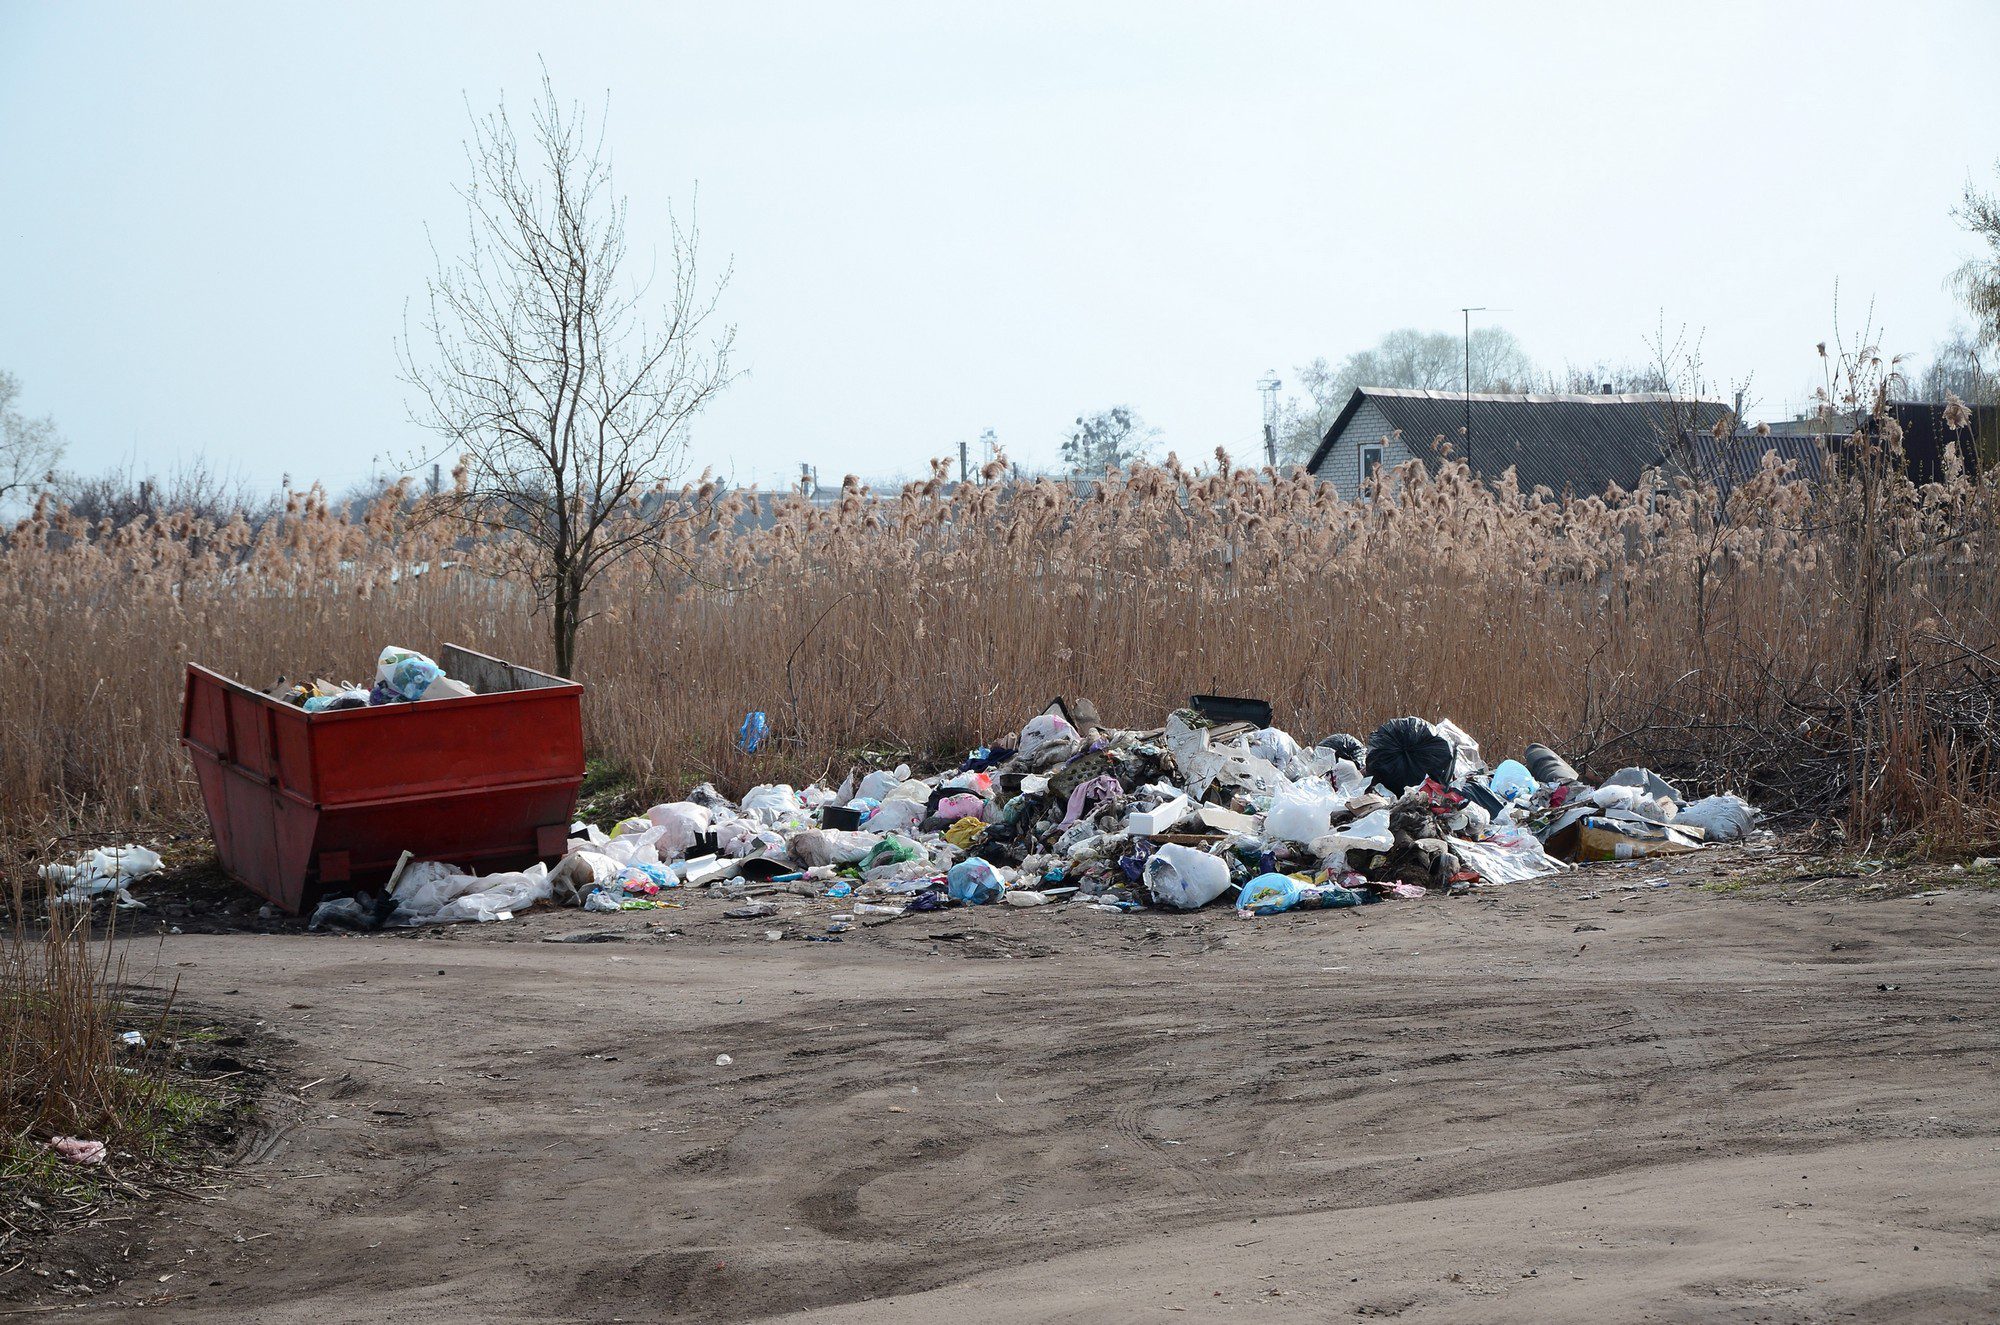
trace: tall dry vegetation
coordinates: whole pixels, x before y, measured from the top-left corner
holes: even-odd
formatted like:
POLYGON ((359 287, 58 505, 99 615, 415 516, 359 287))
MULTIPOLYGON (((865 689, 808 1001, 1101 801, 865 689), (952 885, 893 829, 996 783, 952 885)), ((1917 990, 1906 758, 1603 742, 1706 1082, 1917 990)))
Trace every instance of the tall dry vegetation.
MULTIPOLYGON (((1150 726, 1193 690, 1268 696, 1286 726, 1308 739, 1408 712, 1451 717, 1502 754, 1537 739, 1606 768, 1636 761, 1877 831, 1993 834, 2000 483, 1957 472, 1921 488, 1902 478, 1891 432, 1872 428, 1823 483, 1809 485, 1773 464, 1726 496, 1695 488, 1578 498, 1478 483, 1458 464, 1390 473, 1380 500, 1347 501, 1301 473, 1144 466, 1086 489, 1055 483, 947 485, 943 474, 879 497, 851 481, 831 507, 764 497, 768 528, 749 518, 756 496, 688 490, 661 557, 628 566, 608 586, 580 657, 589 746, 659 794, 703 778, 730 784, 836 775, 863 749, 940 757, 1006 735, 1054 694, 1091 696, 1111 722, 1150 726), (731 747, 748 709, 768 712, 776 739, 754 757, 731 747)), ((548 635, 524 595, 496 576, 493 544, 453 547, 395 498, 352 520, 309 491, 259 527, 180 516, 94 528, 46 506, 6 538, 0 608, 12 664, 0 693, 0 806, 15 838, 194 813, 197 791, 175 740, 184 663, 195 661, 258 685, 283 675, 365 678, 381 645, 458 643, 543 663, 548 635)))

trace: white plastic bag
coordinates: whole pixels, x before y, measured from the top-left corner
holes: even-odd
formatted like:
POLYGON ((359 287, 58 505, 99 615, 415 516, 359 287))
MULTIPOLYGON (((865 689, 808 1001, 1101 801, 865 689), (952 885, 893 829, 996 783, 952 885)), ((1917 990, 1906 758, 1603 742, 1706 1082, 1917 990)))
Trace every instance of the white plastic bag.
POLYGON ((1035 759, 1046 752, 1081 748, 1081 739, 1075 728, 1060 716, 1044 713, 1033 718, 1022 728, 1017 757, 1025 761, 1035 759))
POLYGON ((906 799, 891 799, 884 801, 873 810, 863 822, 868 831, 884 833, 899 832, 908 833, 925 819, 923 802, 906 799))
POLYGON ((697 836, 711 831, 714 820, 712 812, 706 807, 687 801, 658 804, 647 811, 647 817, 663 831, 654 844, 662 860, 678 859, 691 848, 697 836))
POLYGON ((858 863, 883 839, 874 832, 814 829, 792 835, 785 847, 791 859, 804 866, 816 866, 858 863))
POLYGON ((1639 786, 1607 783, 1591 793, 1588 799, 1595 805, 1603 809, 1625 811, 1658 823, 1670 823, 1676 821, 1677 809, 1674 801, 1663 796, 1650 795, 1639 786))
POLYGON ((1316 780, 1303 782, 1282 784, 1277 789, 1265 817, 1264 836, 1268 840, 1308 843, 1328 833, 1332 814, 1345 804, 1333 787, 1316 780))
POLYGON ((1192 910, 1205 906, 1230 889, 1231 883, 1228 865, 1220 858, 1185 846, 1169 844, 1160 847, 1145 863, 1142 880, 1157 903, 1177 909, 1192 910))
POLYGON ((1693 825, 1703 830, 1705 841, 1711 843, 1739 841, 1748 836, 1755 826, 1759 812, 1746 801, 1732 793, 1706 797, 1680 810, 1674 821, 1680 825, 1693 825))
POLYGON ((454 865, 436 861, 417 861, 405 867, 392 892, 399 917, 409 917, 411 921, 432 916, 447 903, 479 886, 478 881, 454 865))
POLYGON ((1312 841, 1309 848, 1314 855, 1324 859, 1358 849, 1387 852, 1395 845, 1387 808, 1382 808, 1312 841))
POLYGON ((862 779, 852 798, 883 800, 904 781, 908 779, 910 768, 905 764, 892 771, 878 770, 870 773, 862 779))
POLYGON ((1247 744, 1250 753, 1282 769, 1300 754, 1300 748, 1296 740, 1283 730, 1272 727, 1265 727, 1251 734, 1247 744))
POLYGON ((491 875, 471 881, 478 890, 465 892, 439 909, 426 923, 483 922, 509 918, 552 896, 549 868, 538 862, 528 870, 491 875))
POLYGON ((741 806, 744 817, 759 817, 768 822, 777 822, 794 815, 803 815, 804 807, 797 794, 789 784, 766 784, 754 788, 744 796, 741 806))
POLYGON ((578 905, 596 887, 608 885, 622 876, 625 867, 621 862, 598 851, 589 849, 578 849, 570 852, 549 874, 553 900, 565 905, 578 905))

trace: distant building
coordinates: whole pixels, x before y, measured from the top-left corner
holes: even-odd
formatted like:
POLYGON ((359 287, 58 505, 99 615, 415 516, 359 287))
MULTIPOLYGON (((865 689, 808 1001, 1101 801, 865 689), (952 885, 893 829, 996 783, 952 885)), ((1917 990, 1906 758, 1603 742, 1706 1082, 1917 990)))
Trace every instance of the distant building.
MULTIPOLYGON (((1946 449, 1956 443, 1965 468, 1977 474, 2000 464, 2000 405, 1971 406, 1968 426, 1953 430, 1945 417, 1946 405, 1928 402, 1892 401, 1883 407, 1901 428, 1901 442, 1910 479, 1921 484, 1942 478, 1946 449)), ((1822 442, 1835 453, 1844 450, 1856 432, 1874 428, 1869 411, 1834 414, 1831 418, 1809 417, 1770 424, 1771 434, 1822 442)))
POLYGON ((1729 401, 1685 399, 1662 393, 1576 395, 1471 393, 1417 389, 1357 388, 1332 424, 1306 466, 1311 473, 1335 485, 1343 497, 1359 496, 1363 481, 1377 469, 1420 458, 1433 471, 1443 455, 1466 461, 1478 476, 1495 480, 1511 467, 1525 490, 1544 485, 1557 494, 1598 495, 1613 484, 1630 491, 1652 470, 1680 471, 1669 443, 1674 437, 1706 436, 1732 411, 1729 401))

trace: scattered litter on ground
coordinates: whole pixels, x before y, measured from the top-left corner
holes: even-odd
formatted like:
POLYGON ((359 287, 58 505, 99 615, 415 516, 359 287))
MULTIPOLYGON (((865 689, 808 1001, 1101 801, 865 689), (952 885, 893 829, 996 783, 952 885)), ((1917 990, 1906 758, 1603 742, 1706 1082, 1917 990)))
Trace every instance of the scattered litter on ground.
POLYGON ((100 896, 111 895, 116 906, 127 909, 144 906, 128 890, 129 884, 160 872, 163 861, 156 851, 133 844, 100 848, 82 854, 74 862, 42 865, 39 874, 44 883, 56 891, 52 899, 56 904, 75 905, 87 904, 100 896))
POLYGON ((56 1136, 49 1141, 50 1148, 61 1158, 71 1162, 87 1165, 102 1165, 106 1158, 106 1145, 103 1141, 82 1139, 64 1136, 56 1136))
MULTIPOLYGON (((1636 860, 1696 850, 1709 841, 1739 842, 1755 831, 1757 810, 1733 794, 1686 802, 1680 790, 1648 769, 1630 767, 1591 787, 1551 748, 1536 745, 1490 769, 1473 737, 1453 723, 1406 716, 1380 725, 1366 741, 1341 732, 1308 747, 1271 725, 1263 702, 1204 695, 1151 731, 1105 727, 1090 704, 1057 700, 1002 742, 970 751, 957 767, 919 776, 909 766, 853 771, 839 787, 760 784, 734 802, 708 784, 605 828, 578 823, 557 866, 479 877, 438 862, 406 862, 382 895, 328 900, 313 924, 390 927, 507 919, 543 902, 607 914, 672 906, 676 890, 700 889, 728 900, 726 919, 768 922, 793 898, 838 901, 825 933, 765 929, 764 938, 835 942, 855 923, 876 924, 949 906, 1082 907, 1099 911, 1194 910, 1227 900, 1245 918, 1470 892, 1561 873, 1578 862, 1636 860)), ((746 718, 759 744, 768 733, 746 718)))

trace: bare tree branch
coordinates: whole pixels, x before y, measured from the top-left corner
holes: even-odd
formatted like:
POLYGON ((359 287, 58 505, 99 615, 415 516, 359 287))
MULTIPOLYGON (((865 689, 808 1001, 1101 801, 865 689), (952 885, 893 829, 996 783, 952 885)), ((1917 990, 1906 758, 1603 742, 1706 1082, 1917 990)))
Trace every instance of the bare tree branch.
POLYGON ((699 225, 668 218, 671 287, 662 303, 649 302, 650 280, 630 284, 622 275, 627 256, 627 202, 614 194, 601 117, 594 133, 580 105, 559 103, 546 70, 523 142, 504 104, 472 120, 463 250, 449 259, 433 245, 436 273, 426 284, 424 320, 398 344, 405 382, 412 388, 411 416, 460 454, 451 490, 434 496, 429 509, 505 546, 502 555, 550 612, 555 668, 573 674, 579 628, 594 615, 586 600, 600 575, 629 556, 663 553, 663 536, 671 524, 694 516, 694 506, 668 489, 684 467, 687 426, 729 380, 734 327, 711 324, 728 272, 705 292, 697 261, 699 225))

